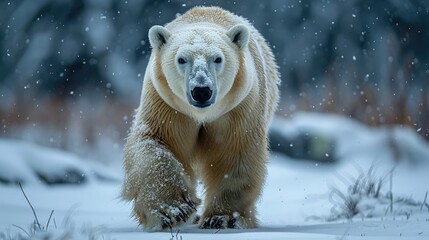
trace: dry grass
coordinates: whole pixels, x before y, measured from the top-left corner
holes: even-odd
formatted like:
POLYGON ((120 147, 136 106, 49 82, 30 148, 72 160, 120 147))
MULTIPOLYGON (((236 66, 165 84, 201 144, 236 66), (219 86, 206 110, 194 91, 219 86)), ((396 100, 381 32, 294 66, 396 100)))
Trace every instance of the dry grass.
POLYGON ((393 192, 393 178, 394 168, 385 175, 380 177, 375 174, 374 166, 372 166, 365 172, 361 171, 359 175, 349 181, 340 176, 341 181, 347 185, 347 189, 343 192, 338 188, 332 188, 330 195, 330 201, 332 204, 331 213, 327 220, 332 221, 343 219, 351 220, 357 216, 364 218, 381 217, 389 215, 396 216, 404 216, 408 219, 415 212, 429 210, 429 205, 427 202, 427 192, 422 202, 417 201, 410 197, 395 196, 393 192), (389 182, 389 191, 381 192, 389 182))
POLYGON ((374 168, 372 165, 367 172, 362 172, 354 179, 352 179, 351 184, 347 187, 347 191, 343 192, 337 188, 333 188, 330 194, 330 202, 334 205, 331 209, 331 217, 327 220, 335 220, 343 218, 350 219, 359 214, 361 210, 357 207, 363 197, 376 199, 380 197, 380 192, 384 182, 384 178, 377 178, 374 174, 374 168))

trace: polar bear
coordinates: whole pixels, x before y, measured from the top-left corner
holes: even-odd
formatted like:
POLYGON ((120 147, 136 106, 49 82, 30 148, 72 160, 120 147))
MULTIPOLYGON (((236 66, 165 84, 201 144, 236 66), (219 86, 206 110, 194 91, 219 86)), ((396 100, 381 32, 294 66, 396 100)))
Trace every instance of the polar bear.
POLYGON ((257 226, 255 203, 260 194, 266 173, 266 164, 268 155, 267 138, 268 127, 278 102, 279 73, 273 54, 263 37, 247 20, 230 12, 217 7, 195 7, 164 26, 153 26, 148 34, 152 52, 145 74, 140 104, 136 112, 124 150, 124 160, 125 178, 122 190, 123 198, 133 202, 134 214, 137 220, 147 229, 157 230, 174 227, 189 221, 194 221, 197 208, 201 201, 196 194, 196 184, 200 179, 205 185, 205 199, 202 214, 198 222, 200 228, 253 228, 257 226))

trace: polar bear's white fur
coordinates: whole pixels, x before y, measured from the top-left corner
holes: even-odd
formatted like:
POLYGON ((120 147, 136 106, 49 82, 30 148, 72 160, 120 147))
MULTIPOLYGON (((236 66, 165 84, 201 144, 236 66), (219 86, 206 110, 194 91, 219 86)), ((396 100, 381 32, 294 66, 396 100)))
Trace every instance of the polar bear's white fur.
POLYGON ((243 18, 217 7, 197 7, 190 10, 165 26, 154 26, 149 31, 149 39, 153 50, 146 71, 140 104, 125 147, 125 180, 123 186, 123 197, 133 202, 135 216, 146 228, 158 229, 176 226, 191 219, 201 201, 196 197, 195 188, 197 179, 201 178, 205 186, 205 205, 199 224, 200 228, 250 228, 258 226, 255 214, 255 202, 260 194, 266 173, 268 125, 278 102, 278 92, 279 76, 273 55, 265 40, 251 24, 243 18))

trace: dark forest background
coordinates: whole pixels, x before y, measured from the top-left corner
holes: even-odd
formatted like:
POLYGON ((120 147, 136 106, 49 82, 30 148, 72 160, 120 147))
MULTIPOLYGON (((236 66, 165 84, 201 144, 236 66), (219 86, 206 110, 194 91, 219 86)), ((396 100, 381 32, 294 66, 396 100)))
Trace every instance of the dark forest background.
POLYGON ((274 50, 282 76, 280 109, 277 114, 282 117, 287 117, 297 111, 315 111, 345 115, 372 126, 396 124, 413 127, 423 137, 429 140, 429 0, 323 0, 221 1, 75 0, 24 0, 20 1, 1 1, 0 6, 0 106, 1 136, 28 140, 46 145, 70 150, 84 156, 105 161, 121 158, 120 151, 132 118, 133 110, 138 106, 143 77, 150 52, 147 36, 148 29, 155 24, 165 24, 195 5, 218 5, 250 20, 267 39, 274 50))

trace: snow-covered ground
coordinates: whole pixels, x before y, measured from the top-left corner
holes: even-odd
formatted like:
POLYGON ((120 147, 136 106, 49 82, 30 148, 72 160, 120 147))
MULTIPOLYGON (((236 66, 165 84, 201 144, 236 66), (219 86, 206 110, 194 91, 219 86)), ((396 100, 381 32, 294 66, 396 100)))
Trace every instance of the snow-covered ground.
POLYGON ((194 224, 164 232, 144 232, 130 216, 132 207, 119 199, 121 180, 121 170, 108 168, 92 162, 82 160, 68 153, 36 146, 32 144, 10 140, 0 139, 0 239, 26 239, 28 233, 34 239, 166 239, 188 240, 195 239, 385 239, 429 239, 429 207, 425 203, 425 195, 429 188, 429 145, 417 136, 412 129, 397 127, 372 129, 345 118, 329 115, 300 113, 288 120, 276 120, 272 127, 291 137, 299 132, 324 136, 335 141, 336 163, 324 164, 306 160, 297 160, 275 153, 271 155, 264 192, 258 204, 260 227, 252 230, 200 230, 194 224), (355 183, 356 179, 365 180, 372 179, 376 184, 379 179, 383 180, 378 197, 357 193, 348 193, 348 186, 355 183), (36 212, 38 221, 44 230, 33 234, 31 230, 35 217, 18 185, 18 181, 24 182, 23 188, 36 212), (347 220, 342 213, 345 200, 351 200, 357 203, 358 214, 347 220), (72 177, 57 177, 71 173, 72 177), (367 174, 371 166, 373 171, 367 174), (53 209, 52 218, 48 221, 53 209))

